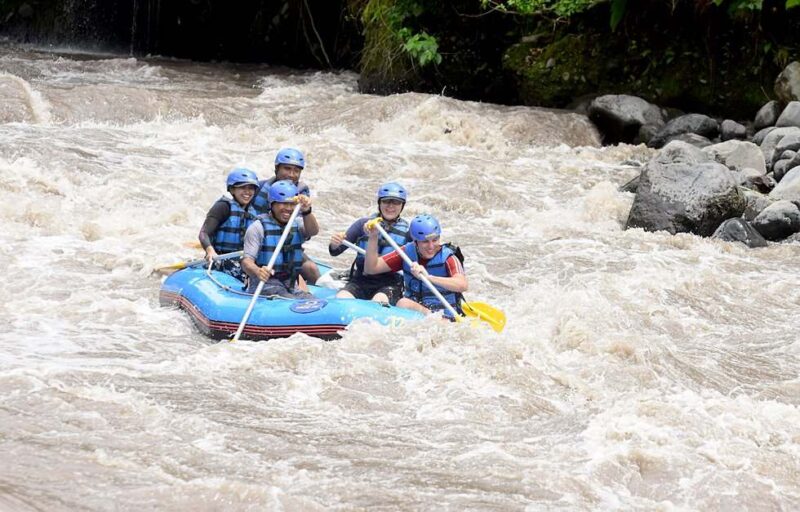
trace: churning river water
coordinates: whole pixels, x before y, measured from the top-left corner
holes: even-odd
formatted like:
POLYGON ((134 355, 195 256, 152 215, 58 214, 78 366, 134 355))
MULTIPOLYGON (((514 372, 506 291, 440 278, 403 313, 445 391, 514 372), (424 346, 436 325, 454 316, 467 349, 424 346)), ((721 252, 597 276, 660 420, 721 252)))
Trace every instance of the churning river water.
POLYGON ((382 97, 358 94, 355 75, 36 50, 0 45, 0 266, 3 270, 0 340, 0 510, 388 510, 800 510, 800 246, 780 244, 761 249, 691 236, 622 229, 634 196, 618 190, 653 153, 642 146, 600 147, 597 133, 584 117, 566 112, 465 102, 423 93, 382 97), (377 185, 395 179, 410 189, 405 217, 428 211, 441 219, 445 238, 463 247, 471 288, 466 297, 502 308, 509 320, 504 333, 429 320, 396 328, 356 322, 339 341, 323 342, 303 335, 272 342, 211 343, 178 311, 159 307, 157 266, 200 256, 191 245, 210 205, 222 194, 227 171, 243 165, 269 177, 275 152, 282 145, 304 149, 309 164, 302 177, 311 187, 322 232, 305 247, 310 256, 346 269, 350 254, 331 259, 326 248, 330 235, 373 210, 377 185))

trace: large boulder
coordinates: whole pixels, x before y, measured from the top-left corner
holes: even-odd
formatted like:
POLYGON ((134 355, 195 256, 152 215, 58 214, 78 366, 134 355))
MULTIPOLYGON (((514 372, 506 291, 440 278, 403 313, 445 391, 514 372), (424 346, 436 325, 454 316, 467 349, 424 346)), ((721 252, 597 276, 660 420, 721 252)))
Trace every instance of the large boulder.
POLYGON ((724 220, 741 215, 745 208, 745 200, 738 190, 734 174, 724 165, 710 161, 708 156, 699 149, 685 143, 675 141, 664 147, 645 167, 641 175, 636 195, 625 228, 642 228, 649 231, 665 230, 671 233, 688 232, 709 237, 724 220))
POLYGON ((595 123, 602 134, 604 144, 649 142, 651 136, 665 124, 665 118, 660 108, 639 97, 627 95, 604 95, 594 99, 589 106, 588 111, 589 118, 595 123))
POLYGON ((796 100, 800 100, 800 62, 793 61, 779 74, 775 81, 774 89, 777 96, 784 104, 796 100))

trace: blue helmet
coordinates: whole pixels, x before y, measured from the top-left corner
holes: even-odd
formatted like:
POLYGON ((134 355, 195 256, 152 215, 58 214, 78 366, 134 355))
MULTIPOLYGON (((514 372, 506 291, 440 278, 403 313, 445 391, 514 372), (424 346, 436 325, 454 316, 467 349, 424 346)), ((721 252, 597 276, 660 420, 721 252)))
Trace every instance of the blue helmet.
POLYGON ((403 186, 395 182, 390 182, 384 184, 379 187, 377 195, 378 201, 385 198, 393 198, 401 200, 405 203, 407 199, 407 191, 403 186))
POLYGON ((410 223, 409 232, 413 240, 418 241, 423 241, 441 237, 441 228, 439 222, 432 216, 427 214, 423 214, 415 217, 410 223))
POLYGON ((284 164, 294 165, 300 167, 302 170, 305 166, 305 160, 302 152, 293 148, 281 148, 278 152, 275 158, 275 165, 284 164))
POLYGON ((245 168, 235 168, 227 176, 226 184, 228 188, 238 186, 249 185, 258 186, 258 178, 255 172, 245 168))
POLYGON ((280 180, 272 184, 269 189, 269 203, 278 202, 289 202, 293 201, 294 197, 298 195, 298 189, 291 180, 280 180))

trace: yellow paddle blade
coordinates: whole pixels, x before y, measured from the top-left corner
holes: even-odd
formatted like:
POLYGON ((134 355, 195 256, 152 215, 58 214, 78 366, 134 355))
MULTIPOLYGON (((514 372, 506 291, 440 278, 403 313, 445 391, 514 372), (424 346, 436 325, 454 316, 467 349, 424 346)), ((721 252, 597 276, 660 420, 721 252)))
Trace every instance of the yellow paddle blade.
POLYGON ((165 274, 174 272, 181 269, 186 268, 186 263, 184 262, 158 267, 154 269, 154 272, 161 273, 165 274))
POLYGON ((500 310, 487 304, 478 302, 463 302, 461 305, 462 310, 466 316, 477 318, 482 321, 487 322, 496 332, 500 332, 503 330, 506 323, 506 315, 500 310))

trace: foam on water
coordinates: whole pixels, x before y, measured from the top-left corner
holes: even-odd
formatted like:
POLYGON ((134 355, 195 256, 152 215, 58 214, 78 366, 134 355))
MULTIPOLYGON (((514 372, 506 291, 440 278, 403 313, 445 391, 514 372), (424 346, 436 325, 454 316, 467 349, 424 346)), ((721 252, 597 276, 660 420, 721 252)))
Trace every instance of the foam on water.
POLYGON ((599 147, 595 129, 577 114, 480 104, 421 94, 381 97, 356 94, 355 74, 303 73, 257 66, 201 65, 179 61, 64 55, 4 47, 0 53, 0 88, 8 99, 0 118, 0 257, 6 266, 0 347, 0 436, 5 462, 0 468, 0 506, 16 510, 211 509, 261 510, 396 509, 534 510, 659 509, 667 510, 794 509, 800 507, 797 476, 800 471, 800 359, 796 244, 757 249, 696 237, 622 229, 634 196, 618 190, 653 152, 641 146, 599 147), (302 178, 310 183, 322 232, 305 246, 311 256, 346 269, 351 255, 327 256, 328 237, 373 210, 378 184, 397 179, 410 189, 405 217, 428 211, 440 217, 446 239, 458 242, 467 256, 471 298, 501 307, 510 320, 504 333, 431 319, 396 328, 357 321, 338 342, 326 343, 301 335, 271 343, 210 344, 182 313, 158 307, 159 279, 151 269, 198 255, 191 246, 208 208, 224 191, 224 176, 237 165, 271 176, 275 151, 286 144, 304 149, 308 163, 302 178))

